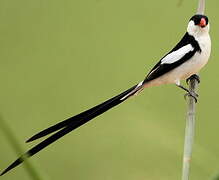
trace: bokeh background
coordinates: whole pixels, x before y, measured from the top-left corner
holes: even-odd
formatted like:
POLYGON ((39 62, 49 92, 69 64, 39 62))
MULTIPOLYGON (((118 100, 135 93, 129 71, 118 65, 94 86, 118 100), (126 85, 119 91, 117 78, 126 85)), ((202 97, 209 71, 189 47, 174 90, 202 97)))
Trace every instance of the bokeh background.
MULTIPOLYGON (((147 73, 158 60, 179 41, 185 32, 189 18, 196 12, 197 0, 190 1, 185 0, 179 8, 177 0, 159 1, 133 0, 66 0, 62 1, 56 0, 0 0, 0 114, 16 136, 17 141, 25 151, 39 141, 27 145, 23 142, 36 132, 78 113, 103 101, 117 94, 143 79, 147 73)), ((184 92, 172 85, 147 89, 137 97, 132 99, 99 117, 68 135, 30 159, 44 179, 109 180, 175 180, 181 178, 182 159, 186 110, 186 102, 183 98, 184 92)), ((200 98, 197 108, 196 135, 192 162, 191 179, 198 180, 212 179, 219 171, 219 150, 218 91, 219 43, 218 8, 219 4, 217 0, 207 1, 206 13, 209 17, 211 25, 212 53, 209 63, 201 72, 201 83, 199 87, 200 98)), ((12 162, 17 156, 4 133, 0 130, 0 169, 2 170, 12 162)), ((4 180, 31 179, 23 165, 0 178, 4 180)))

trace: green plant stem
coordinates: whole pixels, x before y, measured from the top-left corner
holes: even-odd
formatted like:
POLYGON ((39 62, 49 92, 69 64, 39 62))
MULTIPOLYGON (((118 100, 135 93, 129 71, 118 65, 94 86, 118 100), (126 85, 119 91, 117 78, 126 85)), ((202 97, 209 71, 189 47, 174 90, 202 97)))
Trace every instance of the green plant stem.
MULTIPOLYGON (((192 153, 192 148, 194 140, 195 126, 195 107, 196 103, 194 98, 190 96, 189 95, 188 104, 188 109, 186 121, 185 138, 184 146, 183 165, 182 176, 182 180, 189 180, 190 169, 190 165, 192 153)), ((189 89, 191 92, 195 92, 197 88, 198 84, 198 82, 195 78, 191 78, 189 81, 189 89)))
MULTIPOLYGON (((4 118, 0 117, 0 127, 2 131, 5 135, 8 140, 8 141, 12 147, 15 151, 18 156, 20 156, 21 155, 23 151, 22 152, 22 147, 18 144, 16 138, 14 134, 10 128, 7 124, 3 119, 4 118)), ((36 180, 41 180, 43 179, 39 172, 30 161, 25 159, 24 164, 24 166, 29 175, 31 179, 36 180)))

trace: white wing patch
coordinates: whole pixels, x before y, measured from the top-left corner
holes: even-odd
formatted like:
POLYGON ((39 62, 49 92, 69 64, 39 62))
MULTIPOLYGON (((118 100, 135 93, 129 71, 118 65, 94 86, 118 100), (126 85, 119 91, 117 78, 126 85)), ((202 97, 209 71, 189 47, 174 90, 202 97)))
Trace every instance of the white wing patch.
POLYGON ((184 46, 181 48, 175 51, 174 51, 166 56, 161 60, 161 64, 171 64, 179 60, 185 55, 191 51, 195 50, 194 49, 191 44, 187 44, 189 45, 184 46))

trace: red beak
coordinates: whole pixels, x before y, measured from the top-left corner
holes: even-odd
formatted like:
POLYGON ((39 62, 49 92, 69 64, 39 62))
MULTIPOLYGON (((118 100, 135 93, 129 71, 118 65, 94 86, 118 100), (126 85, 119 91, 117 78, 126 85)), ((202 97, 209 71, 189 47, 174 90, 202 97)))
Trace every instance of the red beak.
POLYGON ((206 22, 205 18, 201 18, 199 26, 202 27, 202 28, 206 26, 206 22))

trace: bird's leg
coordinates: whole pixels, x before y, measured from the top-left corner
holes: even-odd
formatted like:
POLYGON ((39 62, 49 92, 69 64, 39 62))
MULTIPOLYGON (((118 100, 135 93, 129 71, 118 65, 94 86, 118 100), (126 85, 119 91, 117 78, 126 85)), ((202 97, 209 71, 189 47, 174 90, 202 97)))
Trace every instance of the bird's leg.
POLYGON ((186 79, 186 82, 188 86, 188 81, 194 78, 195 79, 196 79, 199 84, 200 82, 200 76, 196 74, 193 74, 193 75, 186 79))
POLYGON ((197 103, 198 94, 197 94, 194 92, 189 91, 188 89, 179 84, 176 84, 178 87, 186 91, 187 92, 184 96, 185 100, 187 96, 190 96, 194 98, 196 103, 197 103))

